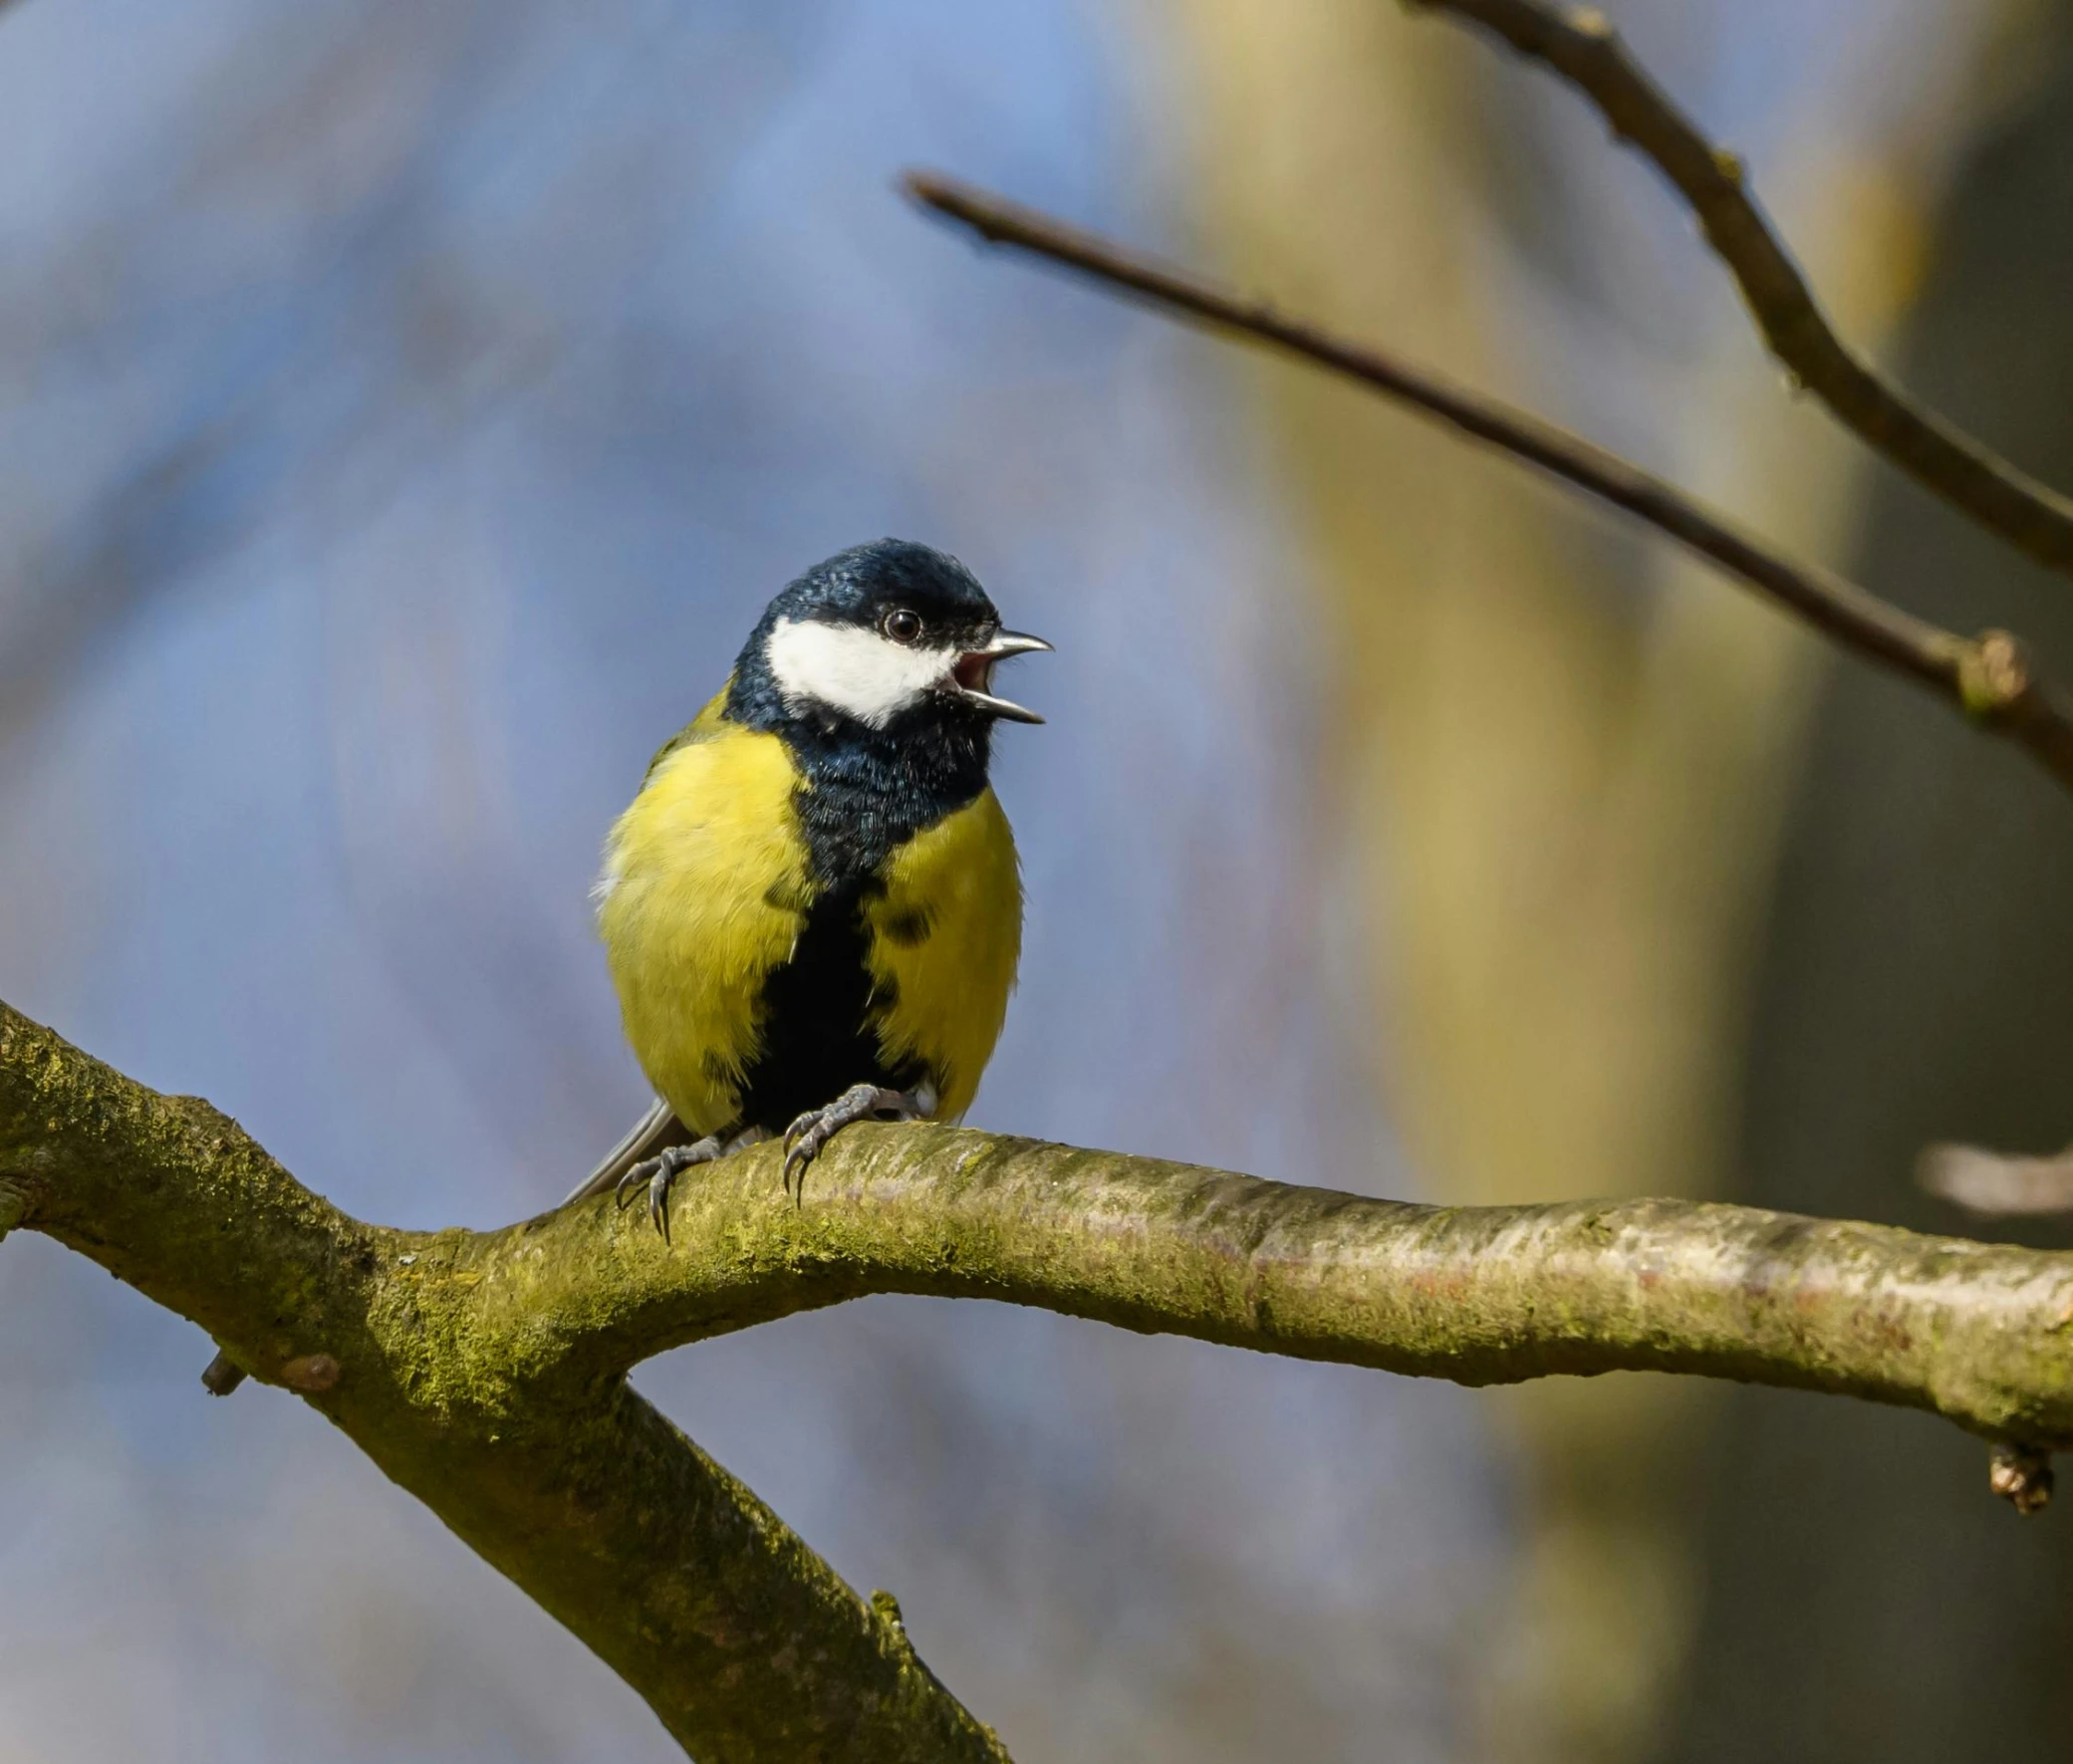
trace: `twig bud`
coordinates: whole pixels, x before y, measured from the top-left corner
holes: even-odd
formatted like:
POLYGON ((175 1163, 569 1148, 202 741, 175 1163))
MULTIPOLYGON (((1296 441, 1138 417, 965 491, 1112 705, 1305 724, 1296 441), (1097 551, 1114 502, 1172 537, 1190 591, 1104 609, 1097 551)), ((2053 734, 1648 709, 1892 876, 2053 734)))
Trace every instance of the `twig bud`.
POLYGON ((2054 1475, 2048 1453, 2035 1447, 2004 1442, 1993 1447, 1989 1470, 1989 1486, 1994 1493, 2009 1501, 2024 1516, 2038 1512, 2050 1502, 2054 1486, 2054 1475))
POLYGON ((309 1393, 320 1393, 332 1389, 340 1381, 342 1370, 339 1362, 332 1356, 322 1353, 293 1358, 280 1367, 281 1382, 297 1390, 309 1393))
POLYGON ((2030 689, 2031 677, 2027 656, 2021 641, 2005 630, 1985 630, 1959 654, 1958 683, 1963 710, 1975 719, 1988 720, 2014 707, 2030 689))

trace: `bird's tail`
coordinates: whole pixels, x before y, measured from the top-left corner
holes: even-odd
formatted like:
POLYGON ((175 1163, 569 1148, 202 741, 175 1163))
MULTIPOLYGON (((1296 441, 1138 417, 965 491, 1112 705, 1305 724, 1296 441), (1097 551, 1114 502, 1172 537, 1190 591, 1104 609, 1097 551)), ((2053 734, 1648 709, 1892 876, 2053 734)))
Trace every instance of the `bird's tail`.
POLYGON ((687 1143, 694 1139, 667 1103, 658 1099, 632 1131, 611 1150, 588 1177, 565 1199, 564 1206, 615 1187, 626 1171, 671 1145, 687 1143))

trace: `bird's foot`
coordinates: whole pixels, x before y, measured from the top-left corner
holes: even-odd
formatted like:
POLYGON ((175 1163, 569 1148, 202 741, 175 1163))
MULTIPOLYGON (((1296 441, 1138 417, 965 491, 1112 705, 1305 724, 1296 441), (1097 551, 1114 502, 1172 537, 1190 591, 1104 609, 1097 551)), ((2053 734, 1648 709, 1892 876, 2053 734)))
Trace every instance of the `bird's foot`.
POLYGON ((717 1134, 710 1134, 689 1144, 668 1146, 656 1155, 632 1166, 619 1180, 616 1189, 617 1204, 622 1211, 642 1185, 647 1188, 649 1218, 666 1244, 669 1238, 667 1206, 671 1184, 681 1170, 718 1159, 730 1146, 717 1134))
POLYGON ((827 1106, 801 1114, 786 1131, 783 1178, 787 1195, 792 1194, 796 1176, 799 1197, 803 1198, 804 1173, 807 1167, 840 1129, 862 1120, 916 1121, 928 1118, 933 1100, 919 1092, 900 1092, 860 1082, 827 1106))

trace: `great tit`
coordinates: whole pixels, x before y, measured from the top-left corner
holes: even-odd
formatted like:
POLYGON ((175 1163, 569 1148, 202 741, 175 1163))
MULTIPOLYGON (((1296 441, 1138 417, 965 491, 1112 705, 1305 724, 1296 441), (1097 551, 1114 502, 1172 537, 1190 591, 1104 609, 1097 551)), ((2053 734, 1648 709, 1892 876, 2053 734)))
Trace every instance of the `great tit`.
POLYGON ((646 1186, 650 1217, 666 1239, 668 1190, 678 1172, 783 1131, 786 1191, 837 1131, 858 1120, 957 1120, 969 1106, 1002 1026, 1020 950, 1022 896, 1012 832, 987 779, 994 722, 1044 720, 991 690, 997 662, 1052 645, 1006 630, 981 584, 955 559, 918 543, 889 539, 845 551, 807 571, 770 601, 718 695, 653 758, 638 796, 612 829, 594 897, 627 1036, 658 1100, 570 1199, 615 1189, 623 1202, 646 1186))

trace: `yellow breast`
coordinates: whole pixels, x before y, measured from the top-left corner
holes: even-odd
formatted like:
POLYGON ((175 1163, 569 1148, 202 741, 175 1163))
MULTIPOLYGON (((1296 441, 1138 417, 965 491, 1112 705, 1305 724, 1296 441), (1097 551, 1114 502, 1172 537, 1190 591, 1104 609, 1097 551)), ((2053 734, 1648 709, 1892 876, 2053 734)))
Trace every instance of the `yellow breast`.
MULTIPOLYGON (((656 1092, 700 1135, 733 1128, 800 1044, 797 1028, 769 1018, 771 976, 793 958, 812 913, 851 912, 854 985, 829 987, 826 1008, 845 1012, 849 1023, 824 1025, 859 1037, 860 1070, 825 1075, 831 1093, 797 1099, 801 1108, 832 1100, 842 1087, 858 1081, 908 1083, 919 1068, 936 1093, 936 1117, 955 1120, 969 1107, 1002 1026, 1020 949, 1021 894, 1016 855, 1006 818, 991 790, 905 842, 865 885, 826 895, 814 877, 795 802, 805 784, 782 738, 722 719, 717 698, 652 767, 644 789, 613 829, 600 887, 599 920, 629 1040, 656 1092)), ((794 987, 784 992, 788 1011, 814 1011, 823 1001, 794 987)))
POLYGON ((798 778, 780 738, 720 720, 716 698, 678 743, 660 756, 642 791, 611 832, 601 889, 599 921, 630 1041, 651 1084, 695 1134, 716 1133, 731 1125, 743 1072, 757 1049, 759 995, 766 976, 792 954, 807 897, 806 856, 790 803, 798 778))
POLYGON ((937 1119, 956 1120, 969 1106, 1001 1029, 1019 958, 1022 900, 1017 858, 1006 816, 991 789, 911 839, 893 855, 884 873, 884 892, 866 905, 871 969, 880 1000, 878 1029, 891 1066, 916 1057, 937 1076, 937 1119))

